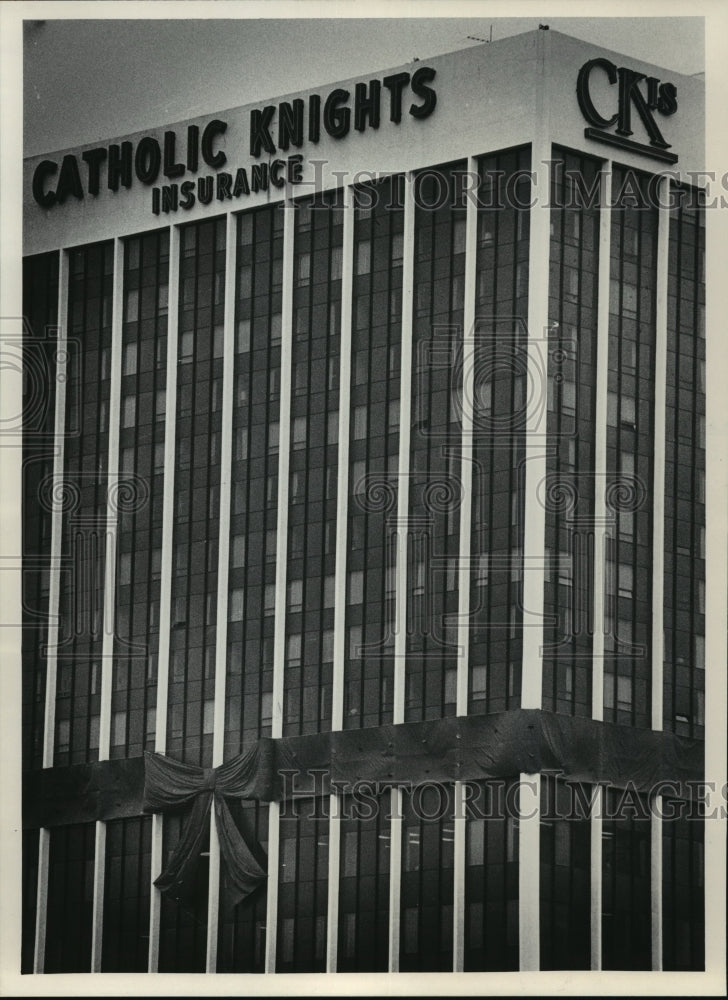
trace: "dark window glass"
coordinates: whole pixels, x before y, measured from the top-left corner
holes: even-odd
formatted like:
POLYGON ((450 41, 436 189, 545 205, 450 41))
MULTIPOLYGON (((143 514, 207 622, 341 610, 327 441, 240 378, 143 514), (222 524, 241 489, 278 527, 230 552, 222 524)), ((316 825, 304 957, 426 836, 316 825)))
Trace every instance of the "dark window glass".
POLYGON ((585 786, 567 785, 552 778, 542 778, 540 844, 540 966, 541 970, 576 969, 586 970, 590 968, 590 864, 591 826, 587 811, 573 808, 576 803, 589 800, 591 789, 585 786))
POLYGON ((474 450, 471 549, 472 558, 468 706, 469 713, 497 712, 520 706, 523 571, 522 564, 524 506, 523 499, 527 392, 525 356, 527 342, 529 217, 530 187, 530 150, 526 148, 481 158, 478 162, 479 179, 477 231, 473 393, 474 450))
POLYGON ((121 488, 130 499, 120 505, 117 526, 117 556, 114 656, 112 691, 110 754, 111 758, 137 756, 154 747, 156 724, 157 662, 159 643, 158 622, 150 622, 149 605, 159 605, 160 595, 165 429, 164 415, 167 379, 166 360, 169 266, 169 235, 166 230, 128 239, 124 247, 124 266, 121 393, 122 405, 119 447, 121 488), (133 408, 134 418, 128 426, 123 414, 133 408))
MULTIPOLYGON (((209 832, 202 843, 193 882, 188 888, 187 894, 182 904, 164 894, 161 899, 159 950, 159 972, 204 972, 206 957, 209 875, 209 832)), ((163 871, 180 839, 184 817, 179 814, 165 813, 163 828, 163 871)))
POLYGON ((285 333, 293 339, 293 366, 308 386, 305 394, 292 394, 290 424, 290 491, 286 621, 287 657, 284 675, 283 735, 298 735, 331 729, 332 662, 323 658, 323 635, 333 628, 334 605, 335 539, 327 529, 327 522, 335 523, 338 446, 330 433, 329 422, 339 409, 339 381, 328 378, 328 371, 340 368, 341 294, 343 215, 340 192, 335 190, 295 203, 294 249, 293 330, 285 333), (306 543, 303 554, 295 558, 290 540, 301 525, 305 525, 306 543))
POLYGON ((55 765, 85 763, 99 758, 100 668, 103 631, 106 515, 108 484, 108 449, 113 267, 113 244, 109 242, 72 250, 69 254, 68 336, 68 376, 66 384, 66 424, 64 479, 69 501, 64 509, 60 601, 58 668, 61 681, 56 691, 55 765))
POLYGON ((363 803, 355 797, 342 800, 343 817, 341 821, 338 948, 337 972, 386 972, 388 967, 390 855, 391 824, 389 818, 389 798, 386 793, 377 797, 374 805, 370 800, 363 803))
POLYGON ((280 825, 278 906, 276 972, 320 972, 325 970, 326 948, 326 926, 328 902, 328 871, 329 821, 323 810, 323 798, 294 800, 282 811, 280 825))
POLYGON ((102 972, 146 972, 148 965, 152 816, 113 820, 106 825, 106 844, 102 972))
MULTIPOLYGON (((349 508, 347 563, 348 580, 347 593, 344 698, 344 728, 355 728, 383 724, 392 721, 396 534, 395 527, 399 435, 402 268, 404 214, 402 177, 394 177, 358 190, 355 206, 352 323, 352 357, 350 389, 349 508)), ((345 932, 348 940, 359 933, 350 920, 345 932)))
POLYGON ((591 677, 593 578, 591 534, 574 526, 580 521, 588 525, 594 510, 594 477, 589 474, 594 466, 599 220, 600 162, 556 149, 551 170, 552 186, 549 298, 549 325, 543 346, 547 364, 546 380, 547 432, 553 446, 547 455, 546 560, 543 613, 555 623, 544 627, 543 707, 554 712, 590 717, 592 705, 591 677))
POLYGON ((457 580, 453 583, 447 571, 456 564, 459 548, 459 509, 461 501, 459 482, 461 366, 457 364, 463 342, 466 204, 462 182, 464 162, 424 171, 415 177, 415 240, 412 365, 412 399, 409 495, 409 515, 417 525, 408 538, 407 650, 405 692, 405 721, 432 719, 456 714, 457 627, 454 623, 458 606, 457 580))
POLYGON ((662 825, 663 851, 663 968, 667 971, 698 971, 704 969, 705 959, 704 839, 705 823, 698 810, 684 801, 663 799, 663 814, 665 818, 662 825))
POLYGON ((186 226, 181 229, 179 321, 174 533, 167 752, 190 762, 210 766, 212 758, 216 621, 220 472, 221 398, 223 361, 218 349, 222 335, 225 293, 225 255, 226 221, 223 217, 186 226))
POLYGON ((23 769, 38 768, 42 763, 46 663, 43 648, 47 640, 47 618, 50 568, 51 516, 48 503, 43 500, 53 468, 53 439, 55 416, 55 380, 58 309, 58 252, 28 257, 23 261, 23 314, 26 320, 23 348, 24 383, 23 468, 23 552, 27 562, 23 572, 22 699, 23 769))
POLYGON ((466 814, 465 923, 464 971, 516 971, 519 965, 518 868, 518 822, 515 817, 516 785, 503 782, 473 784, 466 814))
MULTIPOLYGON (((274 598, 276 563, 276 531, 278 504, 278 441, 280 410, 279 386, 281 361, 281 295, 283 248, 283 208, 277 204, 241 214, 237 221, 237 249, 236 332, 233 407, 232 497, 227 650, 225 758, 230 758, 249 748, 260 736, 270 736, 272 717, 274 598)), ((237 952, 229 961, 237 963, 243 960, 237 952)))
POLYGON ((665 641, 663 687, 664 729, 683 735, 704 739, 705 693, 705 349, 704 329, 705 289, 704 263, 705 243, 704 213, 701 194, 691 189, 673 189, 677 204, 670 218, 668 266, 667 397, 666 422, 664 628, 665 641))
POLYGON ((654 448, 654 370, 658 211, 648 196, 649 177, 617 167, 613 173, 610 267, 607 440, 607 507, 614 524, 606 545, 604 700, 604 720, 648 728, 651 722, 652 526, 652 460, 654 448), (620 502, 633 491, 636 502, 620 502))
POLYGON ((453 786, 429 784, 412 792, 403 791, 403 804, 401 900, 400 971, 451 971, 453 962, 453 869, 454 845, 453 786))
POLYGON ((651 966, 650 830, 650 817, 645 799, 635 793, 612 789, 606 789, 606 815, 613 818, 602 819, 602 967, 606 970, 649 970, 651 966))
MULTIPOLYGON (((266 934, 266 884, 262 884, 251 894, 233 908, 228 881, 224 877, 221 881, 221 903, 219 915, 217 972, 264 972, 266 934)), ((247 801, 241 801, 237 806, 230 801, 232 815, 242 835, 262 866, 266 867, 268 827, 268 805, 247 801)))
POLYGON ((61 826, 51 830, 48 884, 48 901, 44 971, 48 973, 59 972, 89 972, 91 967, 91 948, 94 869, 95 823, 61 826))

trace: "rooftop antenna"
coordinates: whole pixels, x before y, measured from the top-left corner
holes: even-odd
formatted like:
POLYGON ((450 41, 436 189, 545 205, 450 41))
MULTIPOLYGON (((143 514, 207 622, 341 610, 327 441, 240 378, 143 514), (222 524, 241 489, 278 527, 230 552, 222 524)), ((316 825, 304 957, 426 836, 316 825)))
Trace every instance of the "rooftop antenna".
POLYGON ((487 43, 492 41, 493 29, 492 23, 490 26, 489 36, 488 40, 477 36, 467 35, 467 39, 476 41, 481 42, 487 43))

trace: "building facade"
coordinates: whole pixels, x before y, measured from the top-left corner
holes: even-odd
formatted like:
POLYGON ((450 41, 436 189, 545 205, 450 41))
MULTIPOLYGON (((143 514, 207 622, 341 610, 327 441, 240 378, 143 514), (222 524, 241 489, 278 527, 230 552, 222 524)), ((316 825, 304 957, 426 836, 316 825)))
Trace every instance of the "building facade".
POLYGON ((705 718, 705 395, 703 83, 544 30, 372 76, 26 162, 24 301, 28 398, 24 449, 23 972, 328 972, 702 969, 704 961, 704 829, 691 784, 702 779, 705 718))

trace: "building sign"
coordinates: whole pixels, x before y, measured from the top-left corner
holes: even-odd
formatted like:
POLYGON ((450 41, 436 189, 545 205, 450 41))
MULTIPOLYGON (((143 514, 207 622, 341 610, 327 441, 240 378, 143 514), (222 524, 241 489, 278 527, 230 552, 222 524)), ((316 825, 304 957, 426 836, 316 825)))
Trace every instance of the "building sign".
POLYGON ((154 135, 144 135, 135 143, 128 141, 65 155, 60 163, 46 158, 35 167, 31 190, 36 203, 47 210, 71 197, 81 200, 87 195, 98 197, 103 186, 112 192, 131 187, 135 181, 152 188, 152 211, 155 215, 192 208, 196 203, 207 204, 284 186, 299 184, 303 179, 303 155, 280 156, 307 143, 318 144, 323 132, 334 139, 343 139, 353 130, 378 129, 384 112, 392 124, 399 125, 404 113, 416 120, 425 119, 436 109, 437 93, 430 85, 437 74, 433 67, 421 66, 414 73, 402 72, 356 84, 353 92, 337 87, 324 97, 318 94, 249 111, 248 152, 255 162, 224 171, 229 158, 219 145, 228 128, 227 122, 215 118, 204 126, 189 125, 184 133, 167 130, 161 143, 154 135), (201 165, 218 172, 190 179, 189 174, 197 175, 201 165))
POLYGON ((667 118, 677 111, 677 91, 674 85, 625 67, 617 67, 610 60, 601 57, 589 60, 579 70, 576 89, 579 106, 584 117, 591 125, 584 130, 585 137, 625 150, 636 152, 670 164, 678 162, 678 156, 668 151, 671 147, 662 134, 655 118, 656 113, 667 118), (598 70, 615 89, 612 105, 603 105, 600 94, 599 109, 592 98, 593 73, 598 70), (635 113, 641 121, 649 138, 649 145, 630 139, 635 113))

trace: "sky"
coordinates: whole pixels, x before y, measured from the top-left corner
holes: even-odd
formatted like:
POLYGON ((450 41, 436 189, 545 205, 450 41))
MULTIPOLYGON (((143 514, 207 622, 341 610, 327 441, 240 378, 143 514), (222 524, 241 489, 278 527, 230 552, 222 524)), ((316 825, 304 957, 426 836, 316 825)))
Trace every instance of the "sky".
MULTIPOLYGON (((40 8, 54 17, 30 20, 38 5, 26 4, 24 42, 24 156, 72 147, 258 101, 425 58, 531 30, 546 22, 551 28, 688 75, 704 69, 704 23, 701 17, 548 18, 546 4, 529 4, 535 16, 320 18, 320 13, 373 10, 344 3, 288 4, 285 9, 296 13, 296 18, 179 19, 175 20, 63 20, 63 12, 78 5, 56 4, 40 8), (300 12, 317 16, 302 20, 300 12)), ((109 9, 150 10, 158 18, 180 9, 180 4, 100 4, 78 6, 100 19, 109 9)), ((207 11, 246 13, 246 5, 209 4, 207 11)), ((484 1, 475 8, 484 11, 504 10, 503 6, 484 1)), ((406 5, 395 3, 373 9, 400 12, 406 5)), ((438 5, 437 11, 461 11, 461 5, 438 5)), ((407 10, 432 11, 425 0, 407 10)), ((282 10, 276 2, 265 4, 266 14, 282 10)), ((181 6, 197 13, 205 8, 192 2, 181 6)), ((651 7, 658 14, 667 8, 662 2, 651 7)))

